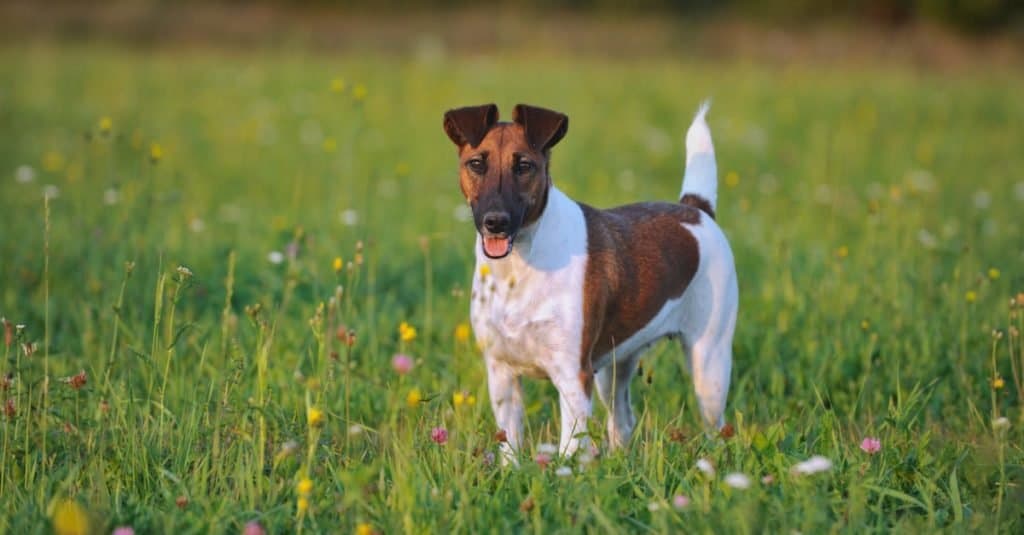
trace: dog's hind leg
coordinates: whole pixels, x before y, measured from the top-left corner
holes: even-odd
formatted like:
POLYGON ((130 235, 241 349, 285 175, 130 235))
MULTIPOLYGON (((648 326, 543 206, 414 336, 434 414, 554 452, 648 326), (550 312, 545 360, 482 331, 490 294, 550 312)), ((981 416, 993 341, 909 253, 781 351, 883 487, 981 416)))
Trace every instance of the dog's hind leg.
POLYGON ((631 404, 630 395, 630 384, 638 363, 638 355, 634 354, 628 357, 615 360, 597 372, 595 377, 598 394, 608 411, 607 428, 609 447, 614 450, 627 445, 631 437, 635 424, 635 418, 631 404))

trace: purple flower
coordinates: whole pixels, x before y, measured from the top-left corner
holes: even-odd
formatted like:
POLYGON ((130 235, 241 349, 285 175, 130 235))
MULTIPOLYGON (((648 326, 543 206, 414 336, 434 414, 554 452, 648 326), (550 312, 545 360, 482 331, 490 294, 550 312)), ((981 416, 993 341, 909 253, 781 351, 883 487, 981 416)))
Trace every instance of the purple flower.
POLYGON ((395 354, 392 360, 392 368, 400 375, 404 375, 408 373, 413 369, 414 365, 412 357, 404 354, 395 354))
POLYGON ((113 529, 112 535, 134 535, 134 529, 130 526, 120 526, 113 529))
POLYGON ((860 449, 865 452, 871 455, 878 453, 881 449, 881 443, 879 439, 875 437, 867 437, 863 439, 860 445, 860 449))
POLYGON ((243 530, 243 535, 266 535, 266 532, 262 525, 256 520, 253 520, 246 523, 243 530))
POLYGON ((431 440, 437 444, 442 445, 446 443, 448 439, 448 432, 445 428, 441 427, 434 427, 431 432, 431 440))

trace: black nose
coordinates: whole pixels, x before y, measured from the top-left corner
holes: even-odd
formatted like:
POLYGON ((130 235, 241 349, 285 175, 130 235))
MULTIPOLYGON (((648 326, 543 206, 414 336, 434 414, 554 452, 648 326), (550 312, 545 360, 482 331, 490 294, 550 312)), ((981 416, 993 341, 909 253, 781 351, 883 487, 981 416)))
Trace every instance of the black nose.
POLYGON ((492 233, 497 234, 508 232, 510 221, 509 213, 492 211, 486 213, 483 218, 483 225, 486 230, 492 233))

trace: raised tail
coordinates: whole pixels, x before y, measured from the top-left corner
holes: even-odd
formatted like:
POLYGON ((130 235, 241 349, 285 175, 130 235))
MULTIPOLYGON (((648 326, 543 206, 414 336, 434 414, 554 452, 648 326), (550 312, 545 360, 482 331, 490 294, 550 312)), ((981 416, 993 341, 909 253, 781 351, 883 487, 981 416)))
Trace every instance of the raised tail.
POLYGON ((714 218, 717 200, 717 167, 710 130, 705 120, 705 116, 710 106, 710 101, 705 101, 700 106, 686 136, 686 166, 680 198, 681 203, 696 207, 714 218))

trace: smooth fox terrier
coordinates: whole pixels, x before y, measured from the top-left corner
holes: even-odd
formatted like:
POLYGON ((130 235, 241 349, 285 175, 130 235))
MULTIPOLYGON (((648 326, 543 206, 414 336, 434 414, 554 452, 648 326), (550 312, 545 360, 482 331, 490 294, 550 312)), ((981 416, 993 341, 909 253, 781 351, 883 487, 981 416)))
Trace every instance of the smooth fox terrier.
POLYGON ((738 288, 733 256, 728 241, 715 220, 717 171, 710 131, 705 120, 708 104, 701 106, 686 136, 686 166, 679 203, 647 202, 600 210, 571 199, 553 185, 549 172, 550 149, 567 134, 568 116, 554 111, 526 105, 516 105, 512 122, 498 122, 498 108, 494 104, 449 110, 444 117, 444 130, 459 149, 461 189, 472 210, 477 231, 476 264, 471 301, 471 322, 486 362, 491 403, 498 428, 504 431, 503 460, 511 463, 521 444, 524 408, 519 376, 548 377, 559 391, 561 420, 560 453, 568 456, 587 444, 587 422, 592 412, 591 392, 596 378, 598 394, 608 409, 608 445, 614 449, 628 444, 636 421, 630 403, 630 381, 644 350, 663 337, 679 338, 684 348, 705 425, 720 429, 730 382, 732 340, 737 312, 738 288))

